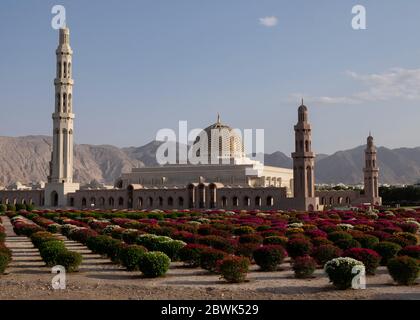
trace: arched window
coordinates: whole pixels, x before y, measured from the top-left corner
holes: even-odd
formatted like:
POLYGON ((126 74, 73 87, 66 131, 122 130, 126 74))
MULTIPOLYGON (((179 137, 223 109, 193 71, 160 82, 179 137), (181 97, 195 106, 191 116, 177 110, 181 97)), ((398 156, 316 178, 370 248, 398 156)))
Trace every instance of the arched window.
POLYGON ((109 206, 113 207, 115 202, 113 197, 110 197, 108 200, 108 202, 109 206))
POLYGON ((87 202, 86 198, 82 198, 82 207, 86 207, 87 203, 87 202))
POLYGON ((68 78, 71 78, 71 63, 68 63, 68 78))
POLYGON ((99 201, 99 205, 102 206, 106 205, 105 204, 105 198, 104 197, 100 197, 99 201))
POLYGON ((163 206, 163 199, 164 198, 160 197, 158 199, 158 204, 159 206, 163 206))
POLYGON ((148 199, 148 206, 151 207, 153 206, 153 199, 154 198, 150 197, 148 199))
POLYGON ((274 205, 274 198, 272 196, 268 196, 266 200, 266 205, 270 207, 274 205))
POLYGON ((138 203, 137 204, 138 208, 141 208, 143 205, 143 198, 141 197, 138 198, 138 203))
POLYGON ((309 142, 307 139, 305 142, 305 151, 308 152, 309 152, 309 142))
POLYGON ((244 206, 249 207, 250 205, 250 198, 247 196, 245 196, 244 199, 244 206))
POLYGON ((184 205, 184 198, 183 197, 179 197, 178 200, 178 205, 181 209, 184 205))
POLYGON ((61 112, 66 113, 67 107, 67 94, 65 93, 63 93, 63 111, 61 112))
POLYGON ((346 203, 349 204, 351 203, 350 197, 346 197, 346 203))
POLYGON ((172 207, 173 206, 173 202, 174 202, 172 197, 169 197, 167 200, 168 206, 172 207))
POLYGON ((91 206, 95 206, 96 204, 96 198, 95 197, 91 197, 90 202, 91 206))
POLYGON ((57 104, 56 112, 60 112, 61 108, 61 96, 58 92, 56 96, 57 104))
POLYGON ((124 198, 123 197, 119 197, 118 201, 118 205, 121 206, 125 205, 124 204, 124 198))
POLYGON ((235 196, 234 198, 233 196, 232 203, 234 207, 238 207, 239 205, 239 201, 238 197, 235 196))
POLYGON ((334 198, 332 197, 330 197, 329 202, 330 205, 333 205, 334 203, 334 198))
POLYGON ((261 205, 261 197, 259 196, 258 195, 255 199, 255 205, 256 207, 260 207, 261 205))
POLYGON ((67 78, 67 66, 66 62, 63 62, 63 67, 64 73, 63 77, 66 78, 67 78))
POLYGON ((69 94, 68 97, 68 103, 67 112, 70 113, 71 111, 72 98, 72 94, 69 94))
POLYGON ((224 207, 228 206, 227 205, 227 199, 224 195, 221 200, 222 200, 221 206, 224 207))

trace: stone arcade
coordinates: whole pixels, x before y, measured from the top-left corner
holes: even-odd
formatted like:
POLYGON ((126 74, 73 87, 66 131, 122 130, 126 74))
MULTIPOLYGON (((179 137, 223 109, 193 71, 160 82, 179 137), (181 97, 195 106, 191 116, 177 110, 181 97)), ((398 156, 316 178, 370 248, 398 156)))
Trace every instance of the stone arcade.
POLYGON ((59 31, 59 45, 56 52, 57 58, 57 73, 55 81, 55 109, 53 115, 53 145, 48 182, 44 189, 28 190, 0 190, 0 203, 6 204, 31 203, 38 207, 90 209, 210 209, 214 208, 232 210, 236 209, 285 210, 291 209, 315 211, 322 210, 325 205, 336 206, 367 204, 381 205, 381 199, 378 194, 379 174, 373 137, 369 136, 365 154, 364 183, 365 187, 364 194, 356 191, 315 191, 315 155, 312 150, 311 129, 308 114, 308 108, 302 103, 298 110, 298 121, 294 128, 295 132, 295 150, 292 154, 293 162, 293 169, 265 166, 257 161, 249 159, 244 155, 242 139, 234 135, 233 130, 219 120, 204 130, 208 138, 212 129, 221 130, 219 139, 228 141, 223 150, 219 150, 222 155, 230 158, 229 164, 212 164, 198 165, 184 164, 155 167, 135 168, 129 173, 124 173, 116 183, 114 189, 80 190, 78 184, 73 182, 73 101, 72 54, 69 29, 65 28, 59 31))

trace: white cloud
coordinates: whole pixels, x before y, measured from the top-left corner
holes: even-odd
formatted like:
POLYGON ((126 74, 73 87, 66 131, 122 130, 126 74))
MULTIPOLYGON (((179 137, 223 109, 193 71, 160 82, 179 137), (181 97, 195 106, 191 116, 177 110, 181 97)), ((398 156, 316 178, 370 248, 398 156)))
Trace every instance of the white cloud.
POLYGON ((268 17, 260 18, 259 20, 260 24, 266 27, 273 27, 277 25, 278 23, 278 18, 274 16, 266 16, 268 17))
MULTIPOLYGON (((349 96, 305 96, 305 100, 316 103, 325 104, 359 104, 368 102, 372 102, 398 100, 420 101, 420 69, 415 69, 393 68, 382 73, 376 74, 359 74, 349 70, 345 74, 364 87, 364 89, 349 96)), ((303 95, 293 94, 289 98, 295 100, 303 95)))

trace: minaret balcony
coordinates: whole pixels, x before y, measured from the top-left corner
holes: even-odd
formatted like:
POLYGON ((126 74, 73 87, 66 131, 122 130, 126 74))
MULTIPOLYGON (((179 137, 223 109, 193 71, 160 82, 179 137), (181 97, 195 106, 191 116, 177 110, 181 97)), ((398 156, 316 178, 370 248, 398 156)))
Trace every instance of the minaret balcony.
POLYGON ((74 85, 74 80, 69 78, 56 78, 54 81, 54 85, 74 85))

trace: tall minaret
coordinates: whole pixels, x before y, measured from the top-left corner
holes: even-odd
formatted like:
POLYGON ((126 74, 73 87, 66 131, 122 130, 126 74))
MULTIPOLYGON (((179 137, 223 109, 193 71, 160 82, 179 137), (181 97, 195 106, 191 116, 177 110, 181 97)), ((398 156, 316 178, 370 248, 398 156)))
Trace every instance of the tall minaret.
POLYGON ((294 126, 295 134, 295 151, 292 155, 293 160, 294 182, 294 198, 302 204, 297 206, 305 210, 312 209, 316 209, 315 190, 315 177, 314 172, 315 160, 315 156, 312 150, 311 127, 308 121, 308 108, 304 105, 302 99, 302 103, 298 110, 298 123, 294 126), (311 197, 314 201, 308 201, 311 197))
POLYGON ((70 33, 68 28, 59 29, 59 44, 56 51, 57 65, 56 77, 54 81, 55 89, 55 107, 52 115, 53 123, 53 147, 50 165, 50 173, 48 178, 49 188, 45 197, 47 206, 67 206, 66 193, 73 192, 78 188, 78 184, 73 184, 73 122, 74 118, 73 107, 73 86, 74 82, 72 78, 72 58, 73 52, 70 46, 70 33))
POLYGON ((380 205, 382 201, 379 195, 379 169, 377 163, 377 153, 373 138, 370 134, 367 140, 367 145, 365 151, 365 157, 364 180, 364 190, 366 201, 374 205, 380 205))

